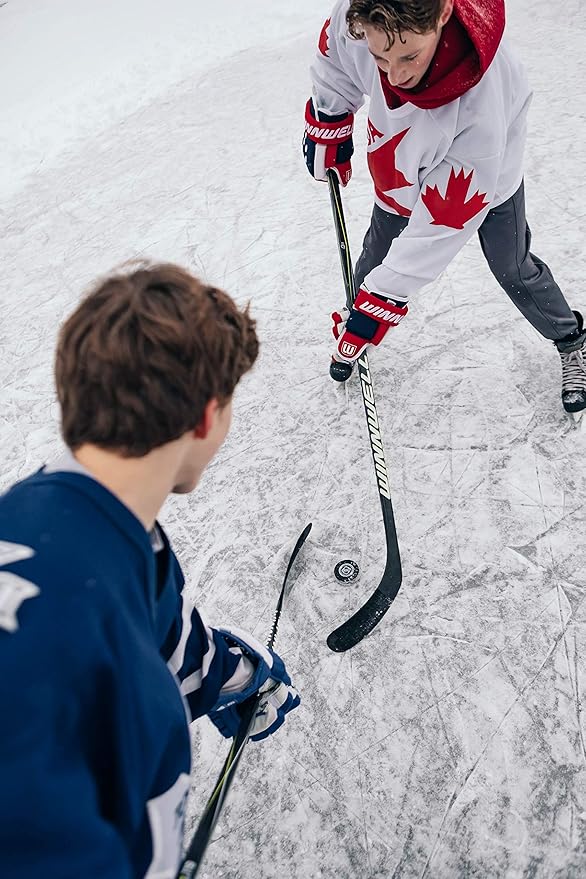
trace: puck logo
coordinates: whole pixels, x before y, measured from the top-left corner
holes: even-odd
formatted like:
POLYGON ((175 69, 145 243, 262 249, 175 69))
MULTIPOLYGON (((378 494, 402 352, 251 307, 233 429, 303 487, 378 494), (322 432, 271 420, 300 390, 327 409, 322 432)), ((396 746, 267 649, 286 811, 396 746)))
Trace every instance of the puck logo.
POLYGON ((356 354, 357 346, 344 340, 340 346, 340 353, 347 357, 352 357, 356 354))
POLYGON ((359 572, 359 566, 354 560, 346 559, 336 564, 334 571, 335 576, 338 581, 344 583, 349 583, 353 582, 358 578, 359 572))

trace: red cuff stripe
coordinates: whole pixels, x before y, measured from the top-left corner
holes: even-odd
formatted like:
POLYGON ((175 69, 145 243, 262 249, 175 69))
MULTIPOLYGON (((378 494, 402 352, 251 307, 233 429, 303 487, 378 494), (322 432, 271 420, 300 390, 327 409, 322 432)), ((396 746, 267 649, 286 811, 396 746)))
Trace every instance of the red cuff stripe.
POLYGON ((324 122, 316 120, 311 112, 310 101, 307 102, 305 113, 305 132, 310 139, 315 142, 321 144, 338 144, 347 140, 352 136, 353 128, 354 115, 350 113, 344 119, 337 122, 324 122))

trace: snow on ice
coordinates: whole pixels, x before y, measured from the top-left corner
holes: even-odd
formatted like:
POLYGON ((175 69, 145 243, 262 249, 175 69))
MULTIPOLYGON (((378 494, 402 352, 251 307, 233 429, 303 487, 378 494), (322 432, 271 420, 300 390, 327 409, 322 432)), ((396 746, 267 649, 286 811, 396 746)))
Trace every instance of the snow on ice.
MULTIPOLYGON (((359 387, 340 394, 328 379, 329 312, 344 300, 327 189, 308 178, 300 151, 309 62, 330 0, 299 0, 293 5, 262 0, 77 2, 73 0, 10 0, 0 7, 1 266, 2 486, 7 486, 57 454, 60 445, 51 364, 57 328, 89 282, 127 259, 146 256, 180 263, 253 305, 263 345, 260 362, 238 391, 232 435, 195 494, 168 502, 163 518, 186 570, 189 594, 212 622, 233 621, 265 638, 289 553, 304 524, 313 521, 277 642, 304 701, 280 733, 262 745, 249 745, 201 876, 441 879, 476 876, 565 879, 586 874, 586 753, 582 697, 585 687, 586 440, 561 409, 559 356, 527 324, 496 285, 474 239, 438 281, 420 294, 398 332, 370 357, 403 559, 404 584, 398 600, 373 634, 349 654, 333 655, 325 645, 326 635, 358 607, 381 576, 384 556, 382 526, 359 387), (342 588, 332 573, 341 558, 357 559, 362 578, 342 588)), ((582 53, 586 27, 581 0, 559 5, 508 0, 508 34, 519 46, 535 89, 526 162, 527 207, 536 252, 549 263, 573 307, 586 307, 584 240, 586 133, 582 53)), ((187 828, 193 828, 228 747, 205 719, 193 727, 194 767, 187 828)), ((366 115, 358 116, 353 180, 343 195, 353 252, 357 257, 372 205, 364 154, 366 115)))

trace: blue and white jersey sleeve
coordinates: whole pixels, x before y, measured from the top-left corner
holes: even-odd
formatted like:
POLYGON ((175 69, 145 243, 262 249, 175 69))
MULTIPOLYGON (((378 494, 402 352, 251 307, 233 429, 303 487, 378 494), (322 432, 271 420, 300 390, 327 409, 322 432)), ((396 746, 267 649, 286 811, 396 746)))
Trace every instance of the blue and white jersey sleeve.
POLYGON ((166 581, 160 592, 157 608, 161 653, 169 668, 178 680, 181 692, 188 704, 192 720, 210 712, 222 695, 239 692, 245 689, 254 676, 256 663, 239 648, 227 640, 224 633, 208 625, 183 592, 184 578, 179 564, 164 533, 160 531, 164 544, 161 553, 167 555, 167 559, 163 555, 161 567, 166 573, 166 581))
POLYGON ((192 719, 196 718, 208 713, 217 702, 220 695, 239 692, 246 688, 254 674, 255 667, 252 661, 237 648, 228 645, 222 633, 206 624, 200 613, 191 606, 187 598, 182 594, 181 599, 182 622, 181 635, 178 643, 168 661, 168 666, 176 675, 180 683, 180 689, 188 703, 192 719))

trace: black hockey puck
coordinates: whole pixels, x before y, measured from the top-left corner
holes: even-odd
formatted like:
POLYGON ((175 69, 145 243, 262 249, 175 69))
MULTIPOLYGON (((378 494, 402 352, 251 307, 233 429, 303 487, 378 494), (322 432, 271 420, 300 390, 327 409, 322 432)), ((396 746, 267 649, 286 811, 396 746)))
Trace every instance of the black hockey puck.
POLYGON ((341 561, 335 565, 334 572, 336 578, 339 582, 346 583, 350 583, 356 581, 359 575, 359 566, 355 561, 348 559, 341 561))

